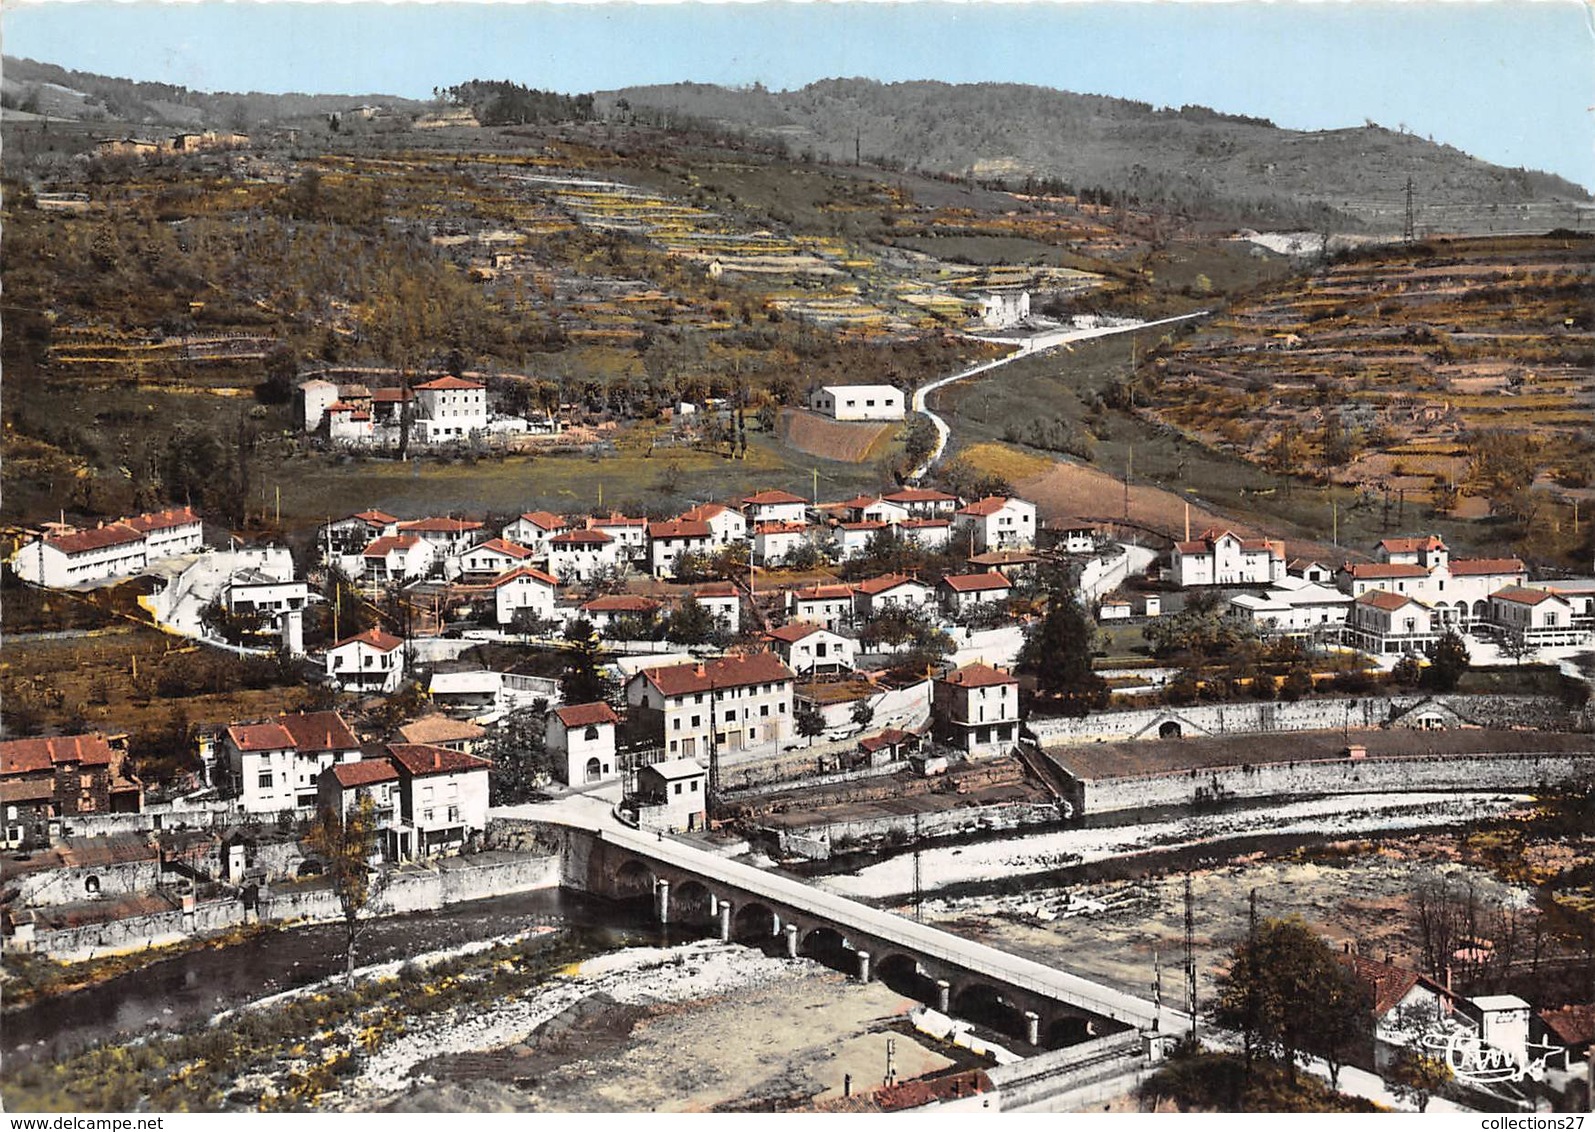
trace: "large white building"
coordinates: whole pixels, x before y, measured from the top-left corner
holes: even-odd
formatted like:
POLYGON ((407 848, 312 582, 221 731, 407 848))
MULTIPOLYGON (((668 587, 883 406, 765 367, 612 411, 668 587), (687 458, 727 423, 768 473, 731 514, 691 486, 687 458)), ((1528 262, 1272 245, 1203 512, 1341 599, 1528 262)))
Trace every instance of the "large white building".
POLYGON ((554 576, 532 567, 519 567, 496 578, 490 585, 494 597, 495 619, 500 626, 512 625, 521 610, 530 610, 530 615, 541 621, 554 620, 558 581, 554 576))
POLYGON ((1415 598, 1432 607, 1445 623, 1462 627, 1490 620, 1490 596, 1503 588, 1525 586, 1528 571, 1519 558, 1452 559, 1444 542, 1437 536, 1383 539, 1375 549, 1377 562, 1346 564, 1336 573, 1336 586, 1356 599, 1378 590, 1415 598))
POLYGON ((1354 598, 1338 589, 1288 575, 1262 595, 1242 594, 1230 598, 1231 612, 1252 624, 1261 635, 1276 636, 1310 637, 1316 633, 1336 634, 1345 623, 1354 598))
POLYGON ((373 628, 339 642, 328 649, 325 658, 325 670, 327 677, 345 691, 386 694, 396 691, 403 679, 405 666, 404 641, 379 629, 373 628))
POLYGON ((1003 754, 1010 750, 1018 738, 1019 716, 1019 683, 1012 673, 977 662, 954 671, 936 681, 933 691, 933 714, 935 731, 939 739, 971 755, 1003 754))
POLYGON ((314 811, 317 804, 318 778, 322 771, 335 764, 360 759, 360 743, 337 712, 317 712, 278 716, 275 720, 231 725, 222 735, 220 756, 227 769, 231 795, 240 811, 261 815, 293 811, 303 815, 314 811))
POLYGON ((734 654, 703 662, 647 668, 632 676, 626 686, 627 701, 638 718, 646 721, 671 758, 705 757, 713 750, 736 751, 780 742, 792 736, 793 673, 771 652, 734 654))
POLYGON ((656 577, 667 578, 674 576, 676 561, 684 554, 708 554, 715 546, 713 532, 707 521, 676 519, 667 521, 650 523, 648 528, 650 572, 656 577))
POLYGON ((13 570, 20 579, 53 588, 65 588, 92 582, 131 577, 145 570, 150 563, 203 549, 202 520, 188 507, 135 515, 91 529, 65 529, 23 542, 10 560, 13 570))
POLYGON ((480 838, 485 831, 489 798, 489 773, 492 763, 485 758, 428 744, 391 744, 386 748, 399 773, 403 825, 412 833, 411 852, 422 857, 454 850, 480 838))
POLYGON ((906 396, 900 389, 887 385, 845 385, 820 387, 810 395, 809 408, 840 421, 904 420, 906 407, 906 396))
POLYGON ((1204 532, 1198 539, 1176 543, 1172 556, 1174 582, 1181 587, 1216 585, 1270 585, 1278 583, 1286 577, 1286 562, 1283 542, 1263 538, 1245 539, 1229 531, 1214 528, 1204 532))
POLYGON ((589 581, 619 564, 618 544, 608 535, 594 528, 568 531, 553 537, 549 542, 548 571, 566 584, 589 581))
POLYGON ((414 422, 419 440, 428 443, 469 438, 473 432, 483 432, 489 427, 485 385, 449 375, 413 387, 418 405, 418 420, 414 422))
POLYGON ((989 496, 963 507, 955 513, 956 533, 966 541, 969 551, 976 554, 1001 549, 1023 549, 1034 547, 1038 528, 1035 504, 1021 499, 1001 496, 989 496))

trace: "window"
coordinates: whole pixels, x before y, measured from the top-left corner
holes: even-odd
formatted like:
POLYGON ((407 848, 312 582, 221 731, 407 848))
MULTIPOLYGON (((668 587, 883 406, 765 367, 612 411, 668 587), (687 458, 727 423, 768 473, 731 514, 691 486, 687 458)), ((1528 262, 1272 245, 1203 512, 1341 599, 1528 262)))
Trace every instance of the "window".
POLYGON ((682 784, 678 782, 673 784, 674 788, 673 793, 679 796, 682 792, 682 784))
POLYGON ((448 822, 455 823, 460 820, 460 811, 458 805, 452 805, 448 807, 448 822))
POLYGON ((268 790, 273 788, 274 783, 273 772, 269 769, 260 771, 258 778, 258 787, 263 790, 268 790))
POLYGON ((596 741, 599 737, 599 731, 596 725, 590 725, 585 730, 583 738, 587 741, 596 741))
POLYGON ((701 716, 695 713, 691 718, 691 726, 695 728, 701 726, 701 716))
POLYGON ((736 713, 733 709, 729 711, 725 712, 725 722, 729 723, 735 721, 736 717, 736 713))
MULTIPOLYGON (((672 730, 677 731, 681 730, 681 719, 677 717, 672 720, 672 730)), ((672 747, 674 747, 674 743, 672 741, 672 747)))
POLYGON ((695 793, 699 792, 700 783, 696 778, 691 783, 691 792, 695 793))
POLYGON ((769 713, 769 704, 764 704, 760 706, 760 718, 768 717, 769 713))

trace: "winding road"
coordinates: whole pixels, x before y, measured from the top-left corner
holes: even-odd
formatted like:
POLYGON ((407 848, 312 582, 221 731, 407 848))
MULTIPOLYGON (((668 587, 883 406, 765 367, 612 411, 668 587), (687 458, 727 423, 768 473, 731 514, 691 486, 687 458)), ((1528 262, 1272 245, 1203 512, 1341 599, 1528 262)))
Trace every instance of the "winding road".
POLYGON ((1211 311, 1203 310, 1184 315, 1130 325, 1061 331, 1024 340, 1023 345, 1004 357, 974 366, 949 376, 937 379, 915 389, 911 397, 910 408, 930 419, 937 432, 936 446, 923 464, 913 470, 907 477, 909 482, 917 482, 944 454, 952 432, 943 417, 928 408, 926 396, 944 387, 970 378, 1025 357, 1046 352, 1060 345, 1133 332, 1207 316, 1211 311))

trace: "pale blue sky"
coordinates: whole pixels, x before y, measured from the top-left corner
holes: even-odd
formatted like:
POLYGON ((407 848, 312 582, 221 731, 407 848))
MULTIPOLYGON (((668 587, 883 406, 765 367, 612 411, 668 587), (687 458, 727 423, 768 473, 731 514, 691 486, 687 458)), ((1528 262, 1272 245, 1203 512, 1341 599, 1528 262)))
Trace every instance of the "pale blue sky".
POLYGON ((57 2, 8 3, 2 18, 5 53, 113 75, 178 83, 200 89, 394 94, 415 97, 471 77, 504 78, 568 93, 683 80, 789 88, 825 77, 1011 81, 1265 116, 1294 129, 1399 124, 1497 163, 1551 170, 1595 189, 1595 30, 1590 7, 1575 0, 1419 0, 1295 3, 911 2, 672 4, 431 3, 420 4, 57 2))

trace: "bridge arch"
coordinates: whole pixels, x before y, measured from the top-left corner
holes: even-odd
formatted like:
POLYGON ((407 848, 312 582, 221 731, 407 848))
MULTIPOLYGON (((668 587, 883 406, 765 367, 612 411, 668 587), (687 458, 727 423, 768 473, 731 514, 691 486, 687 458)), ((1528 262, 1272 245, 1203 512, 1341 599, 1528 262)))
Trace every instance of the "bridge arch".
POLYGON ((893 991, 932 1006, 938 1003, 936 979, 924 970, 920 962, 913 956, 900 952, 894 952, 885 956, 876 967, 877 978, 893 991))
POLYGON ((705 884, 691 878, 682 880, 674 887, 670 899, 671 921, 699 926, 712 924, 714 920, 713 909, 717 907, 718 900, 705 884))
POLYGON ((631 858, 626 861, 615 871, 612 882, 612 896, 617 899, 627 899, 641 897, 651 897, 654 891, 657 879, 655 872, 647 865, 637 858, 631 858))
POLYGON ((731 936, 734 941, 761 944, 776 936, 780 929, 779 916, 767 905, 756 901, 738 905, 734 912, 731 928, 731 936))
POLYGON ((856 964, 856 960, 845 936, 837 929, 823 925, 810 929, 800 940, 799 954, 817 961, 831 968, 851 973, 856 964))
POLYGON ((1088 1041, 1096 1036, 1096 1028, 1092 1020, 1078 1015, 1065 1015, 1056 1018, 1049 1023, 1044 1032, 1042 1045, 1049 1049, 1058 1049, 1088 1041))
POLYGON ((1023 1040, 1027 1034, 1023 1009, 1004 996, 1000 989, 988 983, 975 981, 961 986, 952 1000, 952 1011, 958 1018, 1001 1033, 1012 1038, 1023 1040))

